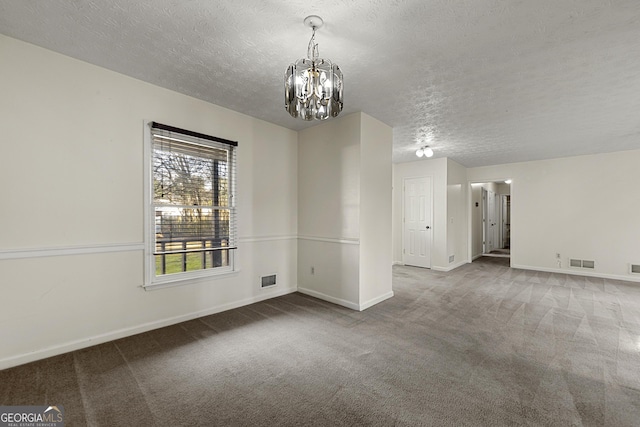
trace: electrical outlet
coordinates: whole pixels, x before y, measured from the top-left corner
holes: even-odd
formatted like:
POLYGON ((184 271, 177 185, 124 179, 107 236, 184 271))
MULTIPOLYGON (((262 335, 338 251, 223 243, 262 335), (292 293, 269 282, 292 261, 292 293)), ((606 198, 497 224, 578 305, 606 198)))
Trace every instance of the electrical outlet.
POLYGON ((313 275, 315 274, 315 267, 313 266, 312 265, 310 271, 312 276, 313 275))
POLYGON ((561 254, 560 253, 556 253, 556 258, 559 259, 561 258, 561 254))

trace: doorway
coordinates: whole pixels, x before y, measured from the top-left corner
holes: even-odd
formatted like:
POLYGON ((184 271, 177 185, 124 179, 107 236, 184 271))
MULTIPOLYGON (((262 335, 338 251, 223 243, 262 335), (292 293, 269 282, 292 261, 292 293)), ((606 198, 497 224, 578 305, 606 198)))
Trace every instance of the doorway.
POLYGON ((426 268, 431 268, 431 251, 433 235, 432 232, 432 185, 430 177, 421 177, 417 178, 405 178, 403 185, 403 264, 408 265, 426 268))
POLYGON ((511 239, 511 184, 503 181, 472 183, 470 192, 471 204, 469 236, 470 259, 474 260, 482 256, 510 257, 512 244, 511 239))

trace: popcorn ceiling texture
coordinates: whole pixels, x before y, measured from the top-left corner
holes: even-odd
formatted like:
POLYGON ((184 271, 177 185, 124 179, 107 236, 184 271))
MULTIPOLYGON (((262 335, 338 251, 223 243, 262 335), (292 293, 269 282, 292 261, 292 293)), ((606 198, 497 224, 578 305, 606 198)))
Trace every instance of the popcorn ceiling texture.
POLYGON ((305 15, 321 15, 326 23, 316 34, 321 56, 336 62, 345 74, 345 108, 342 115, 361 110, 393 127, 394 162, 415 161, 415 150, 424 143, 433 146, 437 157, 448 157, 468 167, 640 148, 640 3, 636 0, 548 0, 526 1, 482 0, 334 0, 328 1, 220 0, 152 0, 138 1, 38 0, 22 1, 0 0, 0 33, 298 131, 315 123, 292 119, 284 109, 283 74, 289 63, 305 56, 310 30, 301 23, 305 15))

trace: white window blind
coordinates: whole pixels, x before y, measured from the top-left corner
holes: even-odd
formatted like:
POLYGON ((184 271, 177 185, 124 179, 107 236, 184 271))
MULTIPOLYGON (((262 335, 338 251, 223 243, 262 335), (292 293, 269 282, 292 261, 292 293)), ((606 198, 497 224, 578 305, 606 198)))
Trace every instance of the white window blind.
POLYGON ((236 212, 235 203, 236 154, 237 146, 236 142, 152 122, 151 127, 152 159, 152 213, 155 226, 155 242, 153 254, 155 261, 155 277, 217 268, 233 269, 233 252, 237 246, 236 212))

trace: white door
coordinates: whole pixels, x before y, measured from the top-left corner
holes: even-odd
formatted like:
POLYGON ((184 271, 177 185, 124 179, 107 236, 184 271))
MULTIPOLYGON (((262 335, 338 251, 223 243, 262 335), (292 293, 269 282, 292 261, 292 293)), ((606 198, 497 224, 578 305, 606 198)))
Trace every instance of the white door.
POLYGON ((431 264, 432 224, 432 209, 431 178, 427 177, 420 178, 408 178, 404 180, 404 190, 403 194, 404 212, 403 237, 403 264, 408 265, 430 268, 431 264))
POLYGON ((506 231, 507 223, 507 206, 508 206, 507 202, 508 196, 504 195, 501 195, 501 204, 500 227, 500 248, 507 248, 507 235, 506 231))
POLYGON ((493 233, 493 245, 494 249, 501 249, 502 247, 501 234, 500 229, 501 231, 501 209, 500 198, 501 200, 500 194, 494 193, 494 210, 493 233))
POLYGON ((487 194, 487 190, 484 188, 481 189, 482 193, 482 253, 489 253, 487 244, 488 240, 488 225, 487 227, 488 221, 487 194))
POLYGON ((503 239, 503 248, 510 248, 510 224, 511 220, 510 216, 510 204, 511 202, 510 195, 504 195, 503 198, 503 229, 502 233, 503 239))
POLYGON ((497 229, 496 228, 496 199, 494 191, 487 190, 486 195, 485 203, 486 209, 485 232, 485 253, 489 253, 497 247, 496 234, 497 229))

